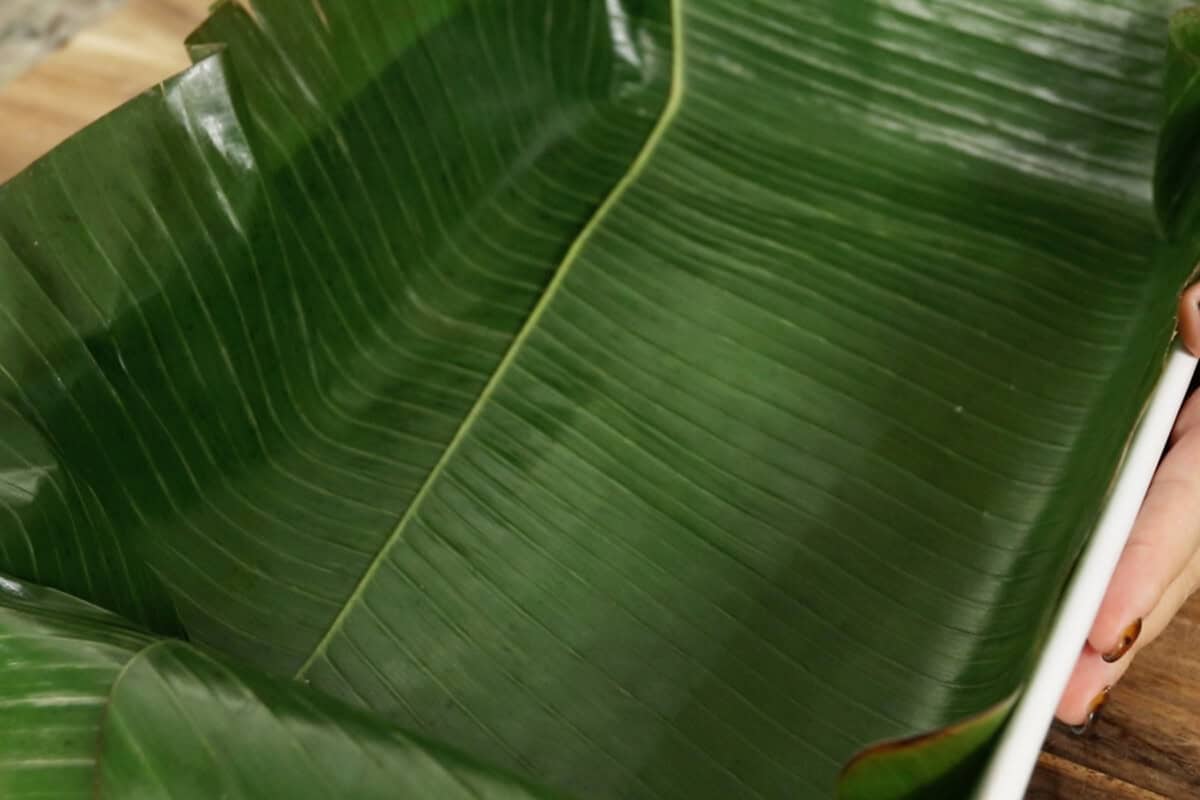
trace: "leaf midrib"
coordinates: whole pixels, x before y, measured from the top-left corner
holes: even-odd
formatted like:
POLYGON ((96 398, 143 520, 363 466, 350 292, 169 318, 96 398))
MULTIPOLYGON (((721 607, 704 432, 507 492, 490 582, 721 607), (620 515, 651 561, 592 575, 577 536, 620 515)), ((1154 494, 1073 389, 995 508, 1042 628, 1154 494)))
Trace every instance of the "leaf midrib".
POLYGON ((627 171, 616 184, 573 241, 543 293, 479 395, 392 531, 369 564, 324 634, 294 675, 301 679, 326 651, 371 582, 383 561, 398 542, 402 541, 409 525, 416 517, 424 501, 467 436, 543 316, 594 233, 632 185, 638 180, 678 113, 684 91, 683 0, 669 0, 671 33, 671 71, 667 99, 656 123, 627 171))

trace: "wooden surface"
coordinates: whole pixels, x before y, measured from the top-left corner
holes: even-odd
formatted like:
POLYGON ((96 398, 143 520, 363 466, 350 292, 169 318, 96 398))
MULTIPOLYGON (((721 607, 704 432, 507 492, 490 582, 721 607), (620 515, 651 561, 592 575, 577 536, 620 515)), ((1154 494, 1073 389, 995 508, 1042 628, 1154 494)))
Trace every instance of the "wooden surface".
MULTIPOLYGON (((1159 642, 1145 651, 1112 696, 1108 707, 1087 738, 1078 738, 1056 728, 1050 735, 1026 800, 1200 800, 1200 595, 1196 596, 1159 642)), ((0 183, 79 128, 188 64, 181 41, 204 16, 210 0, 130 0, 124 8, 0 91, 0 183)))
POLYGON ((0 182, 4 181, 71 134, 136 95, 189 65, 183 41, 205 16, 211 0, 130 0, 123 6, 71 40, 69 44, 11 82, 0 87, 0 182))

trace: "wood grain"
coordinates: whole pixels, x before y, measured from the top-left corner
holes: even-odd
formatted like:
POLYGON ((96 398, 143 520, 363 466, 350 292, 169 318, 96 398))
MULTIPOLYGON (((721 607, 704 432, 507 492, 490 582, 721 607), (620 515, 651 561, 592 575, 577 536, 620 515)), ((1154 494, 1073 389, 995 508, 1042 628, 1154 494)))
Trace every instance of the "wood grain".
POLYGON ((167 77, 187 67, 188 60, 182 41, 205 18, 210 0, 129 0, 127 4, 92 28, 88 28, 33 69, 0 88, 0 180, 2 182, 84 126, 167 77))
MULTIPOLYGON (((1200 599, 1197 595, 1156 644, 1146 649, 1114 693, 1105 713, 1088 736, 1081 739, 1058 729, 1051 731, 1026 800, 1187 800, 1200 797, 1200 599)), ((0 183, 79 129, 132 97, 188 65, 181 41, 204 17, 210 0, 129 0, 126 6, 0 91, 0 183)))
POLYGON ((1038 771, 1025 800, 1058 800, 1063 797, 1075 800, 1165 800, 1164 796, 1141 788, 1099 771, 1091 769, 1068 759, 1049 753, 1043 753, 1039 761, 1038 771))

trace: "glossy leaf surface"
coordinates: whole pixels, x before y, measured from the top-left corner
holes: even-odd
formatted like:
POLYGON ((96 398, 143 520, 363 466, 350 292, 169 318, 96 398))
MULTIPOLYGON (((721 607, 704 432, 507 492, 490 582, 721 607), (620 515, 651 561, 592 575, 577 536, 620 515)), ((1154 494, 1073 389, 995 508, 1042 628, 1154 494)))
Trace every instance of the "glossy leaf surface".
POLYGON ((0 731, 0 797, 16 800, 72 800, 92 797, 99 730, 109 690, 126 662, 155 640, 118 617, 72 597, 0 576, 0 706, 4 719, 0 731))
POLYGON ((230 668, 183 643, 166 641, 143 651, 126 667, 113 687, 100 735, 97 795, 101 798, 151 797, 174 800, 286 798, 388 800, 425 798, 519 800, 550 797, 549 793, 531 789, 510 778, 482 768, 440 748, 410 738, 369 713, 355 710, 297 685, 230 668))
MULTIPOLYGON (((1172 303, 1198 252, 1188 210, 1190 104, 1167 104, 1188 81, 1166 80, 1169 1, 628 0, 260 3, 253 17, 226 3, 189 42, 199 65, 80 135, 0 191, 0 362, 5 519, 0 525, 2 567, 277 674, 300 679, 393 723, 553 789, 590 797, 829 797, 843 763, 868 744, 952 725, 1008 699, 1021 684, 1170 339, 1172 303)), ((1188 32, 1175 25, 1176 64, 1188 32)))
POLYGON ((134 630, 127 622, 73 597, 0 577, 0 700, 6 716, 0 742, 4 756, 0 772, 0 794, 13 800, 93 798, 155 798, 159 800, 261 798, 479 798, 522 800, 549 796, 438 747, 412 738, 365 711, 354 709, 293 682, 277 680, 222 663, 183 642, 158 640, 134 630))

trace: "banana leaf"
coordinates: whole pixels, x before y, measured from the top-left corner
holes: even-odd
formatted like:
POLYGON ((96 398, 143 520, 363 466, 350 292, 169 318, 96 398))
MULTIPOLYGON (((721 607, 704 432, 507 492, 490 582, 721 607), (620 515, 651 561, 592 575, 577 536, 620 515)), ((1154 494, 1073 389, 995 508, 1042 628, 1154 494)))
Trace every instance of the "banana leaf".
POLYGON ((1162 0, 259 0, 250 8, 222 1, 188 43, 195 65, 88 128, 0 189, 0 564, 0 797, 262 797, 965 797, 1032 664, 1168 348, 1175 298, 1200 254, 1196 216, 1199 16, 1162 0))
POLYGON ((6 725, 0 734, 5 760, 5 797, 296 797, 353 798, 436 797, 543 798, 549 795, 393 729, 380 718, 290 683, 221 663, 178 639, 155 640, 122 618, 67 595, 6 578, 0 584, 0 622, 10 657, 0 669, 6 725))

